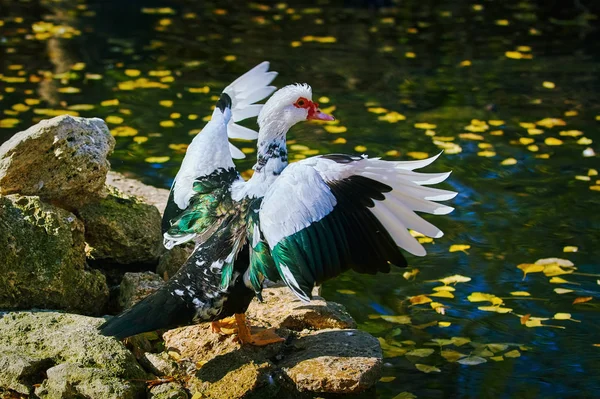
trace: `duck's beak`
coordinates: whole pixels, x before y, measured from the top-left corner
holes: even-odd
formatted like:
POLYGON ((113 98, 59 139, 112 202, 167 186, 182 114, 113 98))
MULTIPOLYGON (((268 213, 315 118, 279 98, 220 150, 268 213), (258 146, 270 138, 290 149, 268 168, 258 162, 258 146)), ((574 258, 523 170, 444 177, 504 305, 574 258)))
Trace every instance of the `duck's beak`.
POLYGON ((331 115, 321 112, 321 110, 317 107, 319 107, 318 103, 314 103, 310 104, 312 105, 309 109, 308 115, 307 116, 307 120, 333 121, 336 119, 331 115))

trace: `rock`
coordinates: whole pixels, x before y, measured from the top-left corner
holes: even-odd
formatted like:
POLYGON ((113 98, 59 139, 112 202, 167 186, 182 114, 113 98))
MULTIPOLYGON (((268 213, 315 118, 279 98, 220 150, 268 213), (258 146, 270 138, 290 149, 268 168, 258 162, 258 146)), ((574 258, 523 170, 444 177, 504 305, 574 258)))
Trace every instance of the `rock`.
POLYGON ((177 246, 165 252, 160 256, 158 265, 156 271, 157 274, 167 280, 175 274, 186 261, 192 253, 194 249, 194 244, 192 241, 191 243, 177 246))
POLYGON ((126 309, 129 308, 147 296, 158 290, 164 283, 164 280, 158 275, 152 272, 133 273, 129 272, 124 275, 120 285, 119 300, 119 304, 122 309, 126 309))
POLYGON ((304 335, 293 343, 295 352, 285 358, 279 365, 300 391, 309 391, 319 393, 330 393, 345 394, 361 392, 373 386, 381 378, 383 356, 378 340, 369 334, 358 330, 343 330, 328 329, 304 335))
POLYGON ((88 119, 64 115, 43 121, 13 136, 0 147, 0 194, 8 194, 19 193, 25 195, 36 195, 53 202, 58 202, 70 207, 76 207, 95 198, 104 185, 107 172, 110 166, 107 157, 113 150, 115 142, 106 125, 101 119, 95 118, 88 119))
POLYGON ((173 382, 169 382, 152 387, 149 392, 148 399, 188 399, 189 397, 186 390, 182 386, 178 384, 173 382))
POLYGON ((310 304, 304 304, 296 300, 286 287, 263 290, 264 303, 253 303, 247 313, 248 322, 262 327, 275 326, 279 335, 286 338, 285 342, 259 347, 248 345, 240 345, 234 337, 213 333, 208 323, 171 330, 164 333, 165 354, 177 361, 179 372, 188 375, 187 387, 191 394, 198 394, 205 398, 240 398, 311 397, 324 394, 353 394, 363 392, 373 386, 381 376, 382 354, 378 340, 366 333, 353 329, 326 328, 329 326, 356 326, 354 322, 341 305, 325 301, 320 297, 310 304))
POLYGON ((168 354, 164 352, 160 354, 152 353, 148 352, 143 354, 139 360, 143 367, 147 370, 153 374, 157 376, 173 376, 179 373, 177 368, 177 364, 174 360, 170 358, 168 354))
POLYGON ((35 388, 35 394, 41 399, 68 398, 128 399, 133 399, 142 397, 142 393, 141 384, 134 384, 123 379, 114 376, 109 372, 102 369, 90 367, 85 367, 81 364, 63 363, 57 366, 49 368, 46 372, 47 378, 43 381, 39 387, 35 388))
POLYGON ((86 269, 84 246, 84 228, 82 222, 73 214, 63 209, 42 202, 39 197, 14 195, 0 196, 0 308, 11 309, 21 309, 40 308, 59 309, 87 314, 98 314, 102 312, 108 300, 108 290, 105 277, 100 271, 86 269))
POLYGON ((303 303, 286 287, 268 288, 263 291, 263 303, 253 300, 247 312, 248 318, 260 324, 277 328, 285 328, 297 331, 308 329, 341 328, 356 328, 356 323, 343 306, 334 302, 327 302, 322 297, 314 296, 310 303, 303 303))
POLYGON ((87 204, 79 208, 78 212, 85 225, 85 237, 90 248, 88 252, 91 257, 98 260, 106 260, 122 264, 156 262, 162 248, 161 217, 156 207, 144 203, 134 197, 128 196, 112 188, 106 197, 87 204))
POLYGON ((124 193, 137 197, 143 200, 145 203, 156 206, 162 215, 166 206, 169 194, 169 190, 168 190, 147 185, 137 180, 125 176, 117 172, 109 171, 106 178, 106 184, 117 188, 124 193))
POLYGON ((43 398, 138 398, 145 395, 145 385, 143 381, 149 377, 138 364, 132 354, 116 339, 99 335, 98 326, 103 323, 104 319, 54 312, 13 312, 3 314, 0 320, 0 365, 9 365, 0 375, 0 389, 11 390, 27 395, 32 393, 35 384, 40 384, 35 394, 43 398))

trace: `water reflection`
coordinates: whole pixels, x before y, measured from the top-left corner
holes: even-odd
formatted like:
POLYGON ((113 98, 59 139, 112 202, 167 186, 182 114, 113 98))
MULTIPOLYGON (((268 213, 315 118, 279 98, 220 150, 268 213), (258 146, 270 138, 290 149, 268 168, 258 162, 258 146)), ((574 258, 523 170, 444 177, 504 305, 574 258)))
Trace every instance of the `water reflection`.
MULTIPOLYGON (((40 119, 64 112, 106 118, 118 138, 112 167, 158 186, 168 187, 180 164, 185 146, 202 125, 220 89, 251 66, 267 58, 280 73, 277 84, 308 81, 324 107, 336 106, 334 113, 347 132, 330 133, 321 125, 299 125, 290 135, 292 160, 318 153, 346 152, 407 159, 446 150, 433 169, 454 171, 449 184, 461 194, 454 200, 455 212, 447 218, 432 218, 447 235, 426 245, 430 254, 425 259, 410 257, 411 269, 420 272, 407 280, 399 269, 386 276, 361 276, 350 273, 325 285, 324 296, 345 304, 363 328, 381 338, 386 352, 386 377, 377 387, 381 398, 392 398, 403 392, 426 398, 593 397, 600 387, 596 370, 600 360, 598 310, 598 245, 600 237, 598 160, 588 149, 598 150, 600 42, 596 28, 598 11, 592 2, 491 1, 473 2, 400 1, 392 7, 377 9, 378 2, 319 1, 288 4, 271 2, 263 3, 173 1, 19 2, 0 0, 0 101, 4 114, 0 120, 0 141, 40 119), (551 257, 569 258, 579 269, 560 277, 569 282, 556 284, 541 272, 524 275, 517 265, 551 257), (501 314, 477 309, 488 304, 468 301, 473 291, 497 295, 513 313, 501 314), (471 278, 451 286, 453 298, 432 295, 434 287, 444 286, 438 280, 455 274, 471 278), (409 298, 423 294, 445 307, 442 315, 427 304, 411 305, 409 298), (522 316, 551 318, 541 323, 566 327, 527 327, 522 316), (431 349, 435 352, 423 357, 409 355, 416 349, 431 349), (557 313, 568 313, 577 321, 550 319, 557 313), (467 251, 449 252, 450 245, 471 245, 467 251), (476 365, 459 364, 463 358, 487 361, 476 365), (516 299, 515 291, 527 291, 532 297, 516 299), (593 297, 591 301, 573 305, 577 297, 593 297), (560 287, 574 291, 559 295, 554 290, 560 287), (401 324, 396 316, 409 316, 411 321, 401 324), (576 246, 577 252, 562 252, 565 246, 576 246), (425 373, 414 365, 434 366, 425 373)), ((238 166, 243 171, 252 166, 252 154, 238 166)), ((254 143, 238 143, 251 151, 254 143)))

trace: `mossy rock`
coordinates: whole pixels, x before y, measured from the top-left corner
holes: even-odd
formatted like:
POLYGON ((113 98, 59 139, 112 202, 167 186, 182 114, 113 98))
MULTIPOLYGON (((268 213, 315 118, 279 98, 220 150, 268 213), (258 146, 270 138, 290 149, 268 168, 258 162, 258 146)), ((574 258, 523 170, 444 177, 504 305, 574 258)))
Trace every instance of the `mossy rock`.
POLYGON ((78 212, 85 225, 85 238, 88 245, 88 254, 91 258, 120 264, 143 263, 156 263, 162 248, 161 219, 160 213, 156 207, 142 202, 135 197, 126 195, 114 188, 108 186, 108 196, 79 208, 78 212))
POLYGON ((3 370, 0 374, 0 389, 10 390, 29 395, 37 385, 36 395, 43 398, 136 398, 145 397, 145 385, 143 381, 149 377, 140 366, 133 355, 116 339, 101 335, 97 329, 104 319, 56 312, 14 312, 4 314, 0 319, 0 366, 3 370))
POLYGON ((39 197, 31 196, 10 195, 0 197, 0 308, 9 309, 26 309, 35 308, 58 309, 87 314, 99 314, 103 311, 108 300, 108 290, 105 277, 100 271, 87 269, 84 248, 84 228, 82 222, 73 214, 63 209, 42 202, 39 197))

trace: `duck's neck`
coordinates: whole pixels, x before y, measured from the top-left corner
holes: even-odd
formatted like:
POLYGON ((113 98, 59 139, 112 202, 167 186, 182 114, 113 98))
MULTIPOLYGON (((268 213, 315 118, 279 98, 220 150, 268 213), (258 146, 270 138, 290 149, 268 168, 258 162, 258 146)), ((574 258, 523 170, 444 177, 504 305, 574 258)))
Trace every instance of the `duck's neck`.
POLYGON ((265 126, 261 126, 259 132, 257 150, 257 161, 253 168, 254 172, 253 176, 247 183, 248 197, 262 197, 288 164, 288 156, 285 137, 288 129, 283 130, 283 126, 274 126, 270 123, 265 126))

